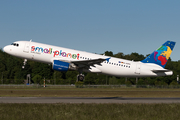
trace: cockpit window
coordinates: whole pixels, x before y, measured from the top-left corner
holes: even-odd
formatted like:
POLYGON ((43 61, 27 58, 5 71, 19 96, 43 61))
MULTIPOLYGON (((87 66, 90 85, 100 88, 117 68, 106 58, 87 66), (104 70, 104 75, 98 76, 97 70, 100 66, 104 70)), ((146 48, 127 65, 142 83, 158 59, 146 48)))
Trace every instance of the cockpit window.
POLYGON ((18 48, 19 44, 17 43, 13 43, 10 45, 17 46, 18 48))

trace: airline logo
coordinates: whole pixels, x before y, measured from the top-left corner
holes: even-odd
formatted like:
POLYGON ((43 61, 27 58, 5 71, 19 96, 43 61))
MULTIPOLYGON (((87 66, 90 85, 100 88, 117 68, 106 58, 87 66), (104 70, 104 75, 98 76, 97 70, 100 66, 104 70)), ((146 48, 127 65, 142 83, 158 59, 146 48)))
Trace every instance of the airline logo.
POLYGON ((158 50, 154 52, 154 60, 156 61, 160 61, 161 65, 165 65, 167 62, 170 56, 172 51, 169 46, 161 46, 158 50))
POLYGON ((160 65, 165 66, 170 56, 175 45, 175 42, 168 41, 165 43, 158 49, 154 52, 154 60, 158 62, 160 65))
POLYGON ((65 52, 62 50, 55 50, 54 52, 52 48, 45 48, 33 46, 31 46, 31 52, 34 53, 40 54, 41 53, 49 54, 53 54, 53 57, 58 57, 58 56, 71 58, 76 59, 80 60, 79 59, 80 54, 78 53, 79 54, 74 54, 65 52))
POLYGON ((171 41, 168 41, 166 42, 159 48, 150 55, 145 59, 142 61, 140 62, 147 63, 154 63, 159 65, 163 67, 164 68, 170 56, 175 45, 175 42, 171 41))

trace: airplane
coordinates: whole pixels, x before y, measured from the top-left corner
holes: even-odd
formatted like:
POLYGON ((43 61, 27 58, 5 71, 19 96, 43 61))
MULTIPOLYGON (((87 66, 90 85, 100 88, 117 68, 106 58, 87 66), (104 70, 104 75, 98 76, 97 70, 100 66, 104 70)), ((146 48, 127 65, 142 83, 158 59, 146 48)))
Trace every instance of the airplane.
POLYGON ((134 61, 117 58, 103 55, 95 54, 82 51, 76 50, 45 44, 34 42, 33 43, 31 39, 30 41, 18 41, 14 42, 10 45, 8 45, 3 48, 4 52, 16 57, 23 58, 25 63, 26 63, 27 60, 31 60, 45 63, 50 64, 52 64, 52 69, 57 71, 61 71, 76 70, 79 72, 78 79, 78 81, 83 81, 84 77, 83 72, 89 72, 106 74, 111 76, 122 77, 150 77, 165 76, 172 75, 173 71, 166 69, 165 68, 165 67, 170 56, 175 45, 175 42, 171 41, 167 41, 159 48, 142 61, 134 61))

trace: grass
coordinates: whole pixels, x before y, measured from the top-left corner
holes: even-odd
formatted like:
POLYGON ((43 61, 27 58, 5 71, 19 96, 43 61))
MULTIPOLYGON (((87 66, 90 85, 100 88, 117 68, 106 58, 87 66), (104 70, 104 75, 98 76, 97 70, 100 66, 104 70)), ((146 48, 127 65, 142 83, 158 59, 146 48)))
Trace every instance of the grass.
MULTIPOLYGON (((21 104, 16 104, 0 103, 0 120, 25 120, 23 119, 30 120, 61 120, 59 119, 68 120, 113 120, 160 120, 179 119, 180 111, 180 104, 139 104, 83 104, 85 103, 77 104, 67 104, 63 103, 53 104, 32 104, 34 103, 28 104, 23 103, 21 104)), ((0 88, 0 96, 3 97, 7 96, 18 97, 68 97, 66 96, 73 97, 180 97, 180 89, 162 89, 152 88, 154 89, 148 88, 54 88, 8 88, 0 88)))
POLYGON ((0 97, 41 97, 180 97, 180 89, 164 89, 152 88, 154 89, 148 88, 61 88, 57 89, 49 88, 0 88, 0 97))
POLYGON ((59 119, 68 120, 120 120, 168 120, 173 119, 171 120, 179 119, 179 113, 180 115, 179 107, 180 109, 180 104, 86 104, 80 103, 82 104, 0 104, 0 119, 3 120, 20 120, 24 119, 29 120, 41 120, 39 119, 46 120, 61 120, 59 119))

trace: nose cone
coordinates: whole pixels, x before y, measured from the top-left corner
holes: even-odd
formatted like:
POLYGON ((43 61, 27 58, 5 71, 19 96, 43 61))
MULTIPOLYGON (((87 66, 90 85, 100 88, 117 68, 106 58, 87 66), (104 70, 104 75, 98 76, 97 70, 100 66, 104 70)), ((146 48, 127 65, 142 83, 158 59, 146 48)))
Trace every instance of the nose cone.
POLYGON ((7 47, 6 45, 3 49, 4 52, 7 52, 7 47))
POLYGON ((9 54, 10 54, 11 50, 12 51, 9 45, 7 47, 6 45, 3 49, 3 51, 9 54))

